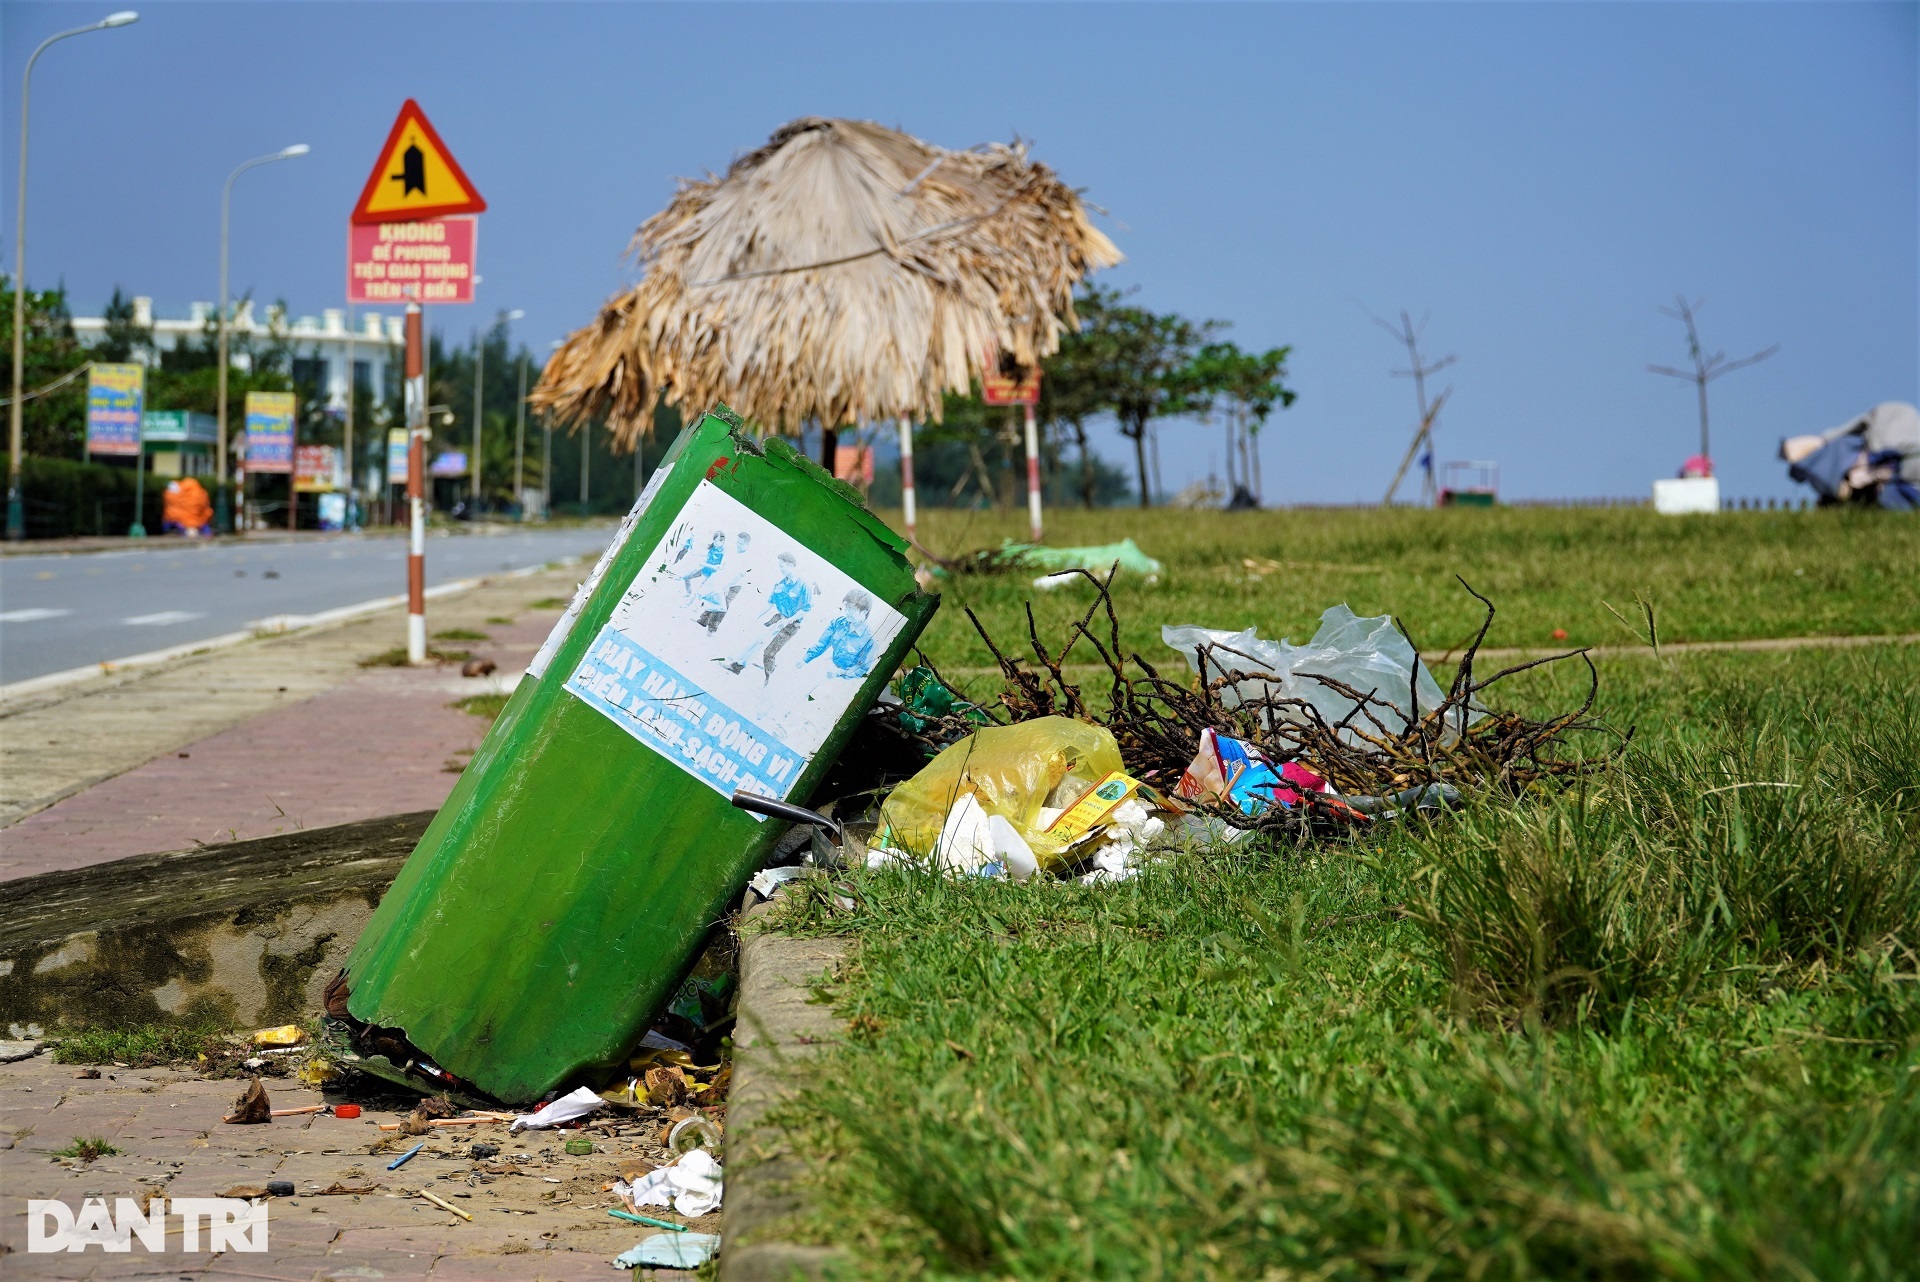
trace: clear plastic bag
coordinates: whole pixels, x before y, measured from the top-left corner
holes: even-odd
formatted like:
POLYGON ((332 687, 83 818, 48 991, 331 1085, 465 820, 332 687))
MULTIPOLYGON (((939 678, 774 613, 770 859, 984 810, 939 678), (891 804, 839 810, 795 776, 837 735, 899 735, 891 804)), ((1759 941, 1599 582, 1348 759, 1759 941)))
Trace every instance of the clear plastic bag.
MULTIPOLYGON (((1416 715, 1423 718, 1439 706, 1444 694, 1390 616, 1358 617, 1344 604, 1326 609, 1314 637, 1304 646, 1259 638, 1255 627, 1232 633, 1189 625, 1162 627, 1163 642, 1184 655, 1193 671, 1200 674, 1205 646, 1205 681, 1257 672, 1261 677, 1235 681, 1220 693, 1229 707, 1259 699, 1298 699, 1313 707, 1329 726, 1353 713, 1355 701, 1313 677, 1325 676, 1391 705, 1391 710, 1373 702, 1367 712, 1391 733, 1403 733, 1416 715)), ((1353 719, 1366 733, 1379 733, 1363 714, 1353 719)), ((1298 721, 1305 718, 1291 710, 1280 710, 1277 716, 1298 721)), ((1350 743, 1360 739, 1351 728, 1344 734, 1350 743)), ((1475 709, 1466 716, 1468 723, 1483 715, 1475 709)), ((1449 725, 1444 731, 1450 738, 1460 727, 1449 725)))
POLYGON ((1069 838, 1047 832, 1047 820, 1074 803, 1097 783, 1123 767, 1116 741, 1107 729, 1056 715, 1008 726, 985 728, 945 748, 913 778, 895 788, 883 804, 876 845, 917 858, 966 867, 978 842, 967 841, 968 851, 943 851, 942 846, 959 844, 957 832, 941 840, 950 818, 969 796, 987 817, 999 816, 1011 825, 1041 867, 1053 867, 1069 838))

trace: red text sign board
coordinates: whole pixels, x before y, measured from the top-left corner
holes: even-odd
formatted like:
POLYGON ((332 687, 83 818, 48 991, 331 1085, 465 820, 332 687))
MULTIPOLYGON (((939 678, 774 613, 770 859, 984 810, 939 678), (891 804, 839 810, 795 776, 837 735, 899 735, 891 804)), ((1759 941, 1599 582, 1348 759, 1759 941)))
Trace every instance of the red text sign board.
POLYGON ((984 403, 990 405, 1035 405, 1039 402, 1040 373, 1036 368, 1024 379, 1017 379, 997 374, 987 374, 982 377, 982 394, 984 403))
POLYGON ((468 217, 350 225, 347 298, 353 304, 472 303, 475 297, 476 219, 468 217))

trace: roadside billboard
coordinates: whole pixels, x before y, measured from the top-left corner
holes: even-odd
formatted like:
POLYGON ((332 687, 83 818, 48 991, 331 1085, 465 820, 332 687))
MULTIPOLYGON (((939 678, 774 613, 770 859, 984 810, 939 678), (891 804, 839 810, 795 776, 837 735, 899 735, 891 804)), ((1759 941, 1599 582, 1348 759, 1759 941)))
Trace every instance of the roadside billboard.
POLYGON ((87 405, 87 450, 89 454, 136 457, 141 451, 145 367, 136 363, 94 363, 89 370, 87 405))
POLYGON ((335 447, 327 445, 299 445, 294 452, 294 487, 297 492, 323 493, 335 490, 338 464, 338 452, 335 447))
POLYGON ((387 441, 386 483, 391 486, 406 485, 409 478, 409 431, 403 427, 388 430, 387 441))
POLYGON ((295 429, 295 398, 292 392, 248 392, 245 400, 246 466, 248 472, 288 474, 292 472, 295 429))

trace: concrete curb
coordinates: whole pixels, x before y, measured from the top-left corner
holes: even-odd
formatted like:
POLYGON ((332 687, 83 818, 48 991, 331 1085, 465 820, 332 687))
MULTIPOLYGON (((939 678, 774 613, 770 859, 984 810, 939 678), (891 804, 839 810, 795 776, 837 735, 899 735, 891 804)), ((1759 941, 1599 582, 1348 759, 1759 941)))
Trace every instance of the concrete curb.
MULTIPOLYGON (((122 658, 55 672, 0 686, 0 707, 28 697, 84 681, 114 676, 131 670, 161 666, 181 659, 228 648, 256 639, 321 628, 385 610, 404 607, 408 598, 403 594, 373 599, 308 615, 280 614, 254 621, 245 629, 122 658)), ((500 573, 452 581, 426 589, 425 598, 433 599, 468 591, 488 584, 529 576, 584 561, 586 557, 568 557, 500 573)))
POLYGON ((839 1024, 828 1007, 808 1001, 811 980, 845 960, 852 948, 851 939, 799 938, 753 931, 768 906, 760 903, 741 914, 740 977, 733 1073, 727 1123, 727 1166, 720 1282, 781 1282, 820 1278, 845 1254, 837 1248, 800 1245, 780 1240, 784 1225, 805 1209, 805 1194, 799 1183, 807 1163, 788 1146, 784 1132, 766 1123, 767 1113, 790 1096, 819 1045, 838 1040, 839 1024))

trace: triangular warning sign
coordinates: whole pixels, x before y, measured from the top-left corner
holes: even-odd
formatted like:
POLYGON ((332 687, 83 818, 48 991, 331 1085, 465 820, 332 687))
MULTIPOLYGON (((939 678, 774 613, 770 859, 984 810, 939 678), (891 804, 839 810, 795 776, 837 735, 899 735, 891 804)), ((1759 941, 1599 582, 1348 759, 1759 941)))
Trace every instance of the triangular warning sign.
POLYGON ((414 100, 408 99, 403 105, 349 221, 356 224, 420 220, 455 214, 482 212, 488 207, 414 100))

